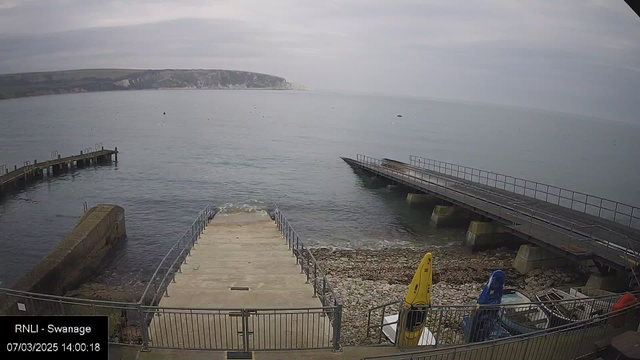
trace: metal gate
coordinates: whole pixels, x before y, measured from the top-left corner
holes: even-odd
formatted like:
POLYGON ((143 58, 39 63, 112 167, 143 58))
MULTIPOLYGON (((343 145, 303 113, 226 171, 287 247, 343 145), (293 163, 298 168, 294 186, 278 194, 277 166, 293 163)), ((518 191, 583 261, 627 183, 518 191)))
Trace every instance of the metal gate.
POLYGON ((146 333, 141 335, 148 341, 148 346, 153 348, 221 350, 247 352, 258 350, 311 349, 335 348, 339 346, 339 331, 334 331, 334 327, 339 327, 341 306, 331 307, 279 309, 196 309, 157 307, 142 307, 146 325, 146 333))

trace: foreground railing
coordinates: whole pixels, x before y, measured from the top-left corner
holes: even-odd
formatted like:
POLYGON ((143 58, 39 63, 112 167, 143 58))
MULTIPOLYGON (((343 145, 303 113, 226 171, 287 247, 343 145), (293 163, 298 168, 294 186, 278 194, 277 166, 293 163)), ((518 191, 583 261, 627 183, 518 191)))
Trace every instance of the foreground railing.
POLYGON ((296 258, 296 264, 300 264, 301 274, 306 274, 306 282, 311 284, 314 291, 313 296, 319 298, 324 307, 336 308, 327 314, 331 320, 334 338, 333 341, 335 351, 340 349, 340 337, 342 310, 342 305, 335 293, 329 281, 308 247, 306 247, 283 213, 276 205, 274 212, 275 221, 287 244, 296 258))
POLYGON ((581 254, 597 253, 599 257, 626 267, 632 266, 634 260, 637 264, 640 258, 637 252, 632 248, 631 243, 636 241, 616 232, 601 227, 582 224, 544 211, 515 200, 500 202, 490 200, 483 196, 487 189, 482 189, 479 185, 463 184, 467 187, 482 195, 478 195, 456 188, 462 181, 428 172, 419 171, 410 165, 400 166, 387 160, 381 160, 358 154, 356 158, 365 168, 372 172, 387 175, 393 174, 395 180, 420 189, 425 192, 437 194, 449 201, 473 207, 474 211, 480 210, 502 219, 515 219, 519 225, 519 231, 525 232, 529 235, 535 232, 537 237, 552 239, 555 244, 566 239, 566 243, 559 244, 561 248, 570 253, 581 254), (617 243, 611 239, 618 239, 617 243))
POLYGON ((136 345, 144 349, 161 348, 203 350, 220 350, 249 352, 253 350, 323 349, 339 349, 339 335, 335 335, 334 326, 340 326, 341 308, 334 306, 311 308, 268 309, 264 308, 246 309, 186 308, 150 306, 132 303, 94 300, 39 294, 0 288, 0 315, 22 315, 26 316, 41 315, 103 315, 109 317, 109 343, 115 344, 136 345))
POLYGON ((83 299, 26 292, 3 288, 0 288, 0 315, 28 316, 39 315, 103 315, 109 317, 109 342, 118 344, 141 345, 143 341, 141 330, 142 307, 135 303, 83 299))
POLYGON ((493 172, 412 155, 410 155, 410 164, 414 166, 443 174, 452 176, 499 189, 522 195, 554 204, 612 221, 631 227, 640 229, 640 208, 627 204, 580 192, 559 187, 539 182, 493 172))
POLYGON ((480 359, 505 360, 520 359, 526 360, 543 359, 565 360, 577 359, 596 353, 594 342, 600 340, 608 340, 627 331, 635 331, 640 321, 640 303, 633 306, 605 314, 586 320, 564 325, 548 330, 543 330, 506 338, 448 347, 443 349, 434 349, 385 355, 373 357, 366 357, 365 359, 425 360, 447 360, 480 359))
MULTIPOLYGON (((411 338, 411 334, 406 334, 401 320, 385 321, 385 317, 396 315, 400 319, 418 319, 414 325, 425 324, 426 333, 421 336, 426 345, 441 347, 486 341, 493 338, 501 338, 548 329, 596 317, 613 311, 613 306, 623 294, 613 294, 595 297, 570 299, 567 300, 494 305, 452 305, 432 306, 421 309, 401 309, 401 301, 387 303, 371 308, 368 313, 367 336, 369 340, 380 344, 393 342, 399 348, 406 347, 405 339, 411 338), (395 339, 388 339, 382 331, 392 325, 400 328, 395 339)), ((640 296, 640 292, 635 291, 634 296, 640 296)))
POLYGON ((160 348, 206 350, 219 350, 245 352, 256 350, 319 349, 331 348, 336 349, 336 336, 333 330, 334 319, 339 318, 338 307, 274 309, 234 309, 143 307, 145 317, 151 320, 148 328, 150 348, 160 348))

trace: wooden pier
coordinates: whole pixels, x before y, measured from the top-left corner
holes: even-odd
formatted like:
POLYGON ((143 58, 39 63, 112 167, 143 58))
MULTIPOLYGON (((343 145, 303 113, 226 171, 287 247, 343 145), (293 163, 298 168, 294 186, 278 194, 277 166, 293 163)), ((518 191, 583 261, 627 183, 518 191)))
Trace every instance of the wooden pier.
POLYGON ((45 173, 49 176, 66 172, 73 168, 81 168, 92 165, 112 163, 114 157, 117 164, 118 151, 117 147, 113 150, 106 150, 102 148, 99 150, 86 149, 79 154, 66 157, 62 157, 58 154, 56 159, 40 162, 35 159, 32 164, 29 160, 20 168, 16 164, 11 172, 5 165, 0 167, 0 198, 11 189, 18 188, 36 180, 43 179, 45 173))

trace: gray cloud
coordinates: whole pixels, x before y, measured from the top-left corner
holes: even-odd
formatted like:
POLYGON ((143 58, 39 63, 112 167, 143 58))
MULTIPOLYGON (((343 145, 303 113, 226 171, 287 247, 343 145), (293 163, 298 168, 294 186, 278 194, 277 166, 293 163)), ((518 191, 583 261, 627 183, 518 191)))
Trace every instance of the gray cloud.
POLYGON ((99 67, 155 68, 225 68, 272 73, 314 88, 392 93, 536 107, 639 123, 640 103, 636 99, 640 89, 640 20, 623 1, 558 1, 515 2, 511 0, 479 0, 461 5, 447 0, 326 0, 321 2, 241 0, 229 1, 187 0, 146 0, 133 2, 116 0, 0 0, 0 72, 14 72, 99 67))

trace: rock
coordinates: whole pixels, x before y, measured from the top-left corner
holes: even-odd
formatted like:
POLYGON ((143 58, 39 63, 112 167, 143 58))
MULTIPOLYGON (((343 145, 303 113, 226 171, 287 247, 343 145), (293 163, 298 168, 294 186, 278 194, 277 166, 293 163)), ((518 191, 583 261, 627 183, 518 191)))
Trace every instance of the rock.
MULTIPOLYGON (((318 248, 312 250, 314 256, 344 304, 342 340, 345 346, 356 345, 368 345, 377 343, 378 336, 366 337, 366 332, 368 309, 378 305, 402 300, 422 256, 428 251, 433 252, 433 271, 432 305, 451 305, 474 304, 491 272, 496 269, 503 269, 506 274, 507 286, 516 287, 532 293, 543 288, 561 284, 572 279, 577 273, 574 268, 541 270, 537 268, 526 275, 520 274, 512 268, 512 262, 516 255, 515 251, 502 248, 497 250, 483 252, 471 253, 459 246, 442 246, 427 245, 416 248, 388 248, 376 250, 368 249, 347 250, 318 248)), ((461 324, 451 322, 444 325, 462 338, 461 324)), ((385 315, 390 315, 396 312, 397 308, 389 307, 385 315)))
POLYGON ((526 274, 529 276, 536 276, 542 273, 542 270, 540 269, 534 269, 530 271, 528 271, 530 272, 526 274))
POLYGON ((88 283, 82 285, 80 288, 70 291, 65 294, 66 297, 72 297, 95 300, 106 300, 124 302, 136 302, 139 300, 140 294, 137 293, 128 289, 124 289, 105 285, 98 283, 88 283))

